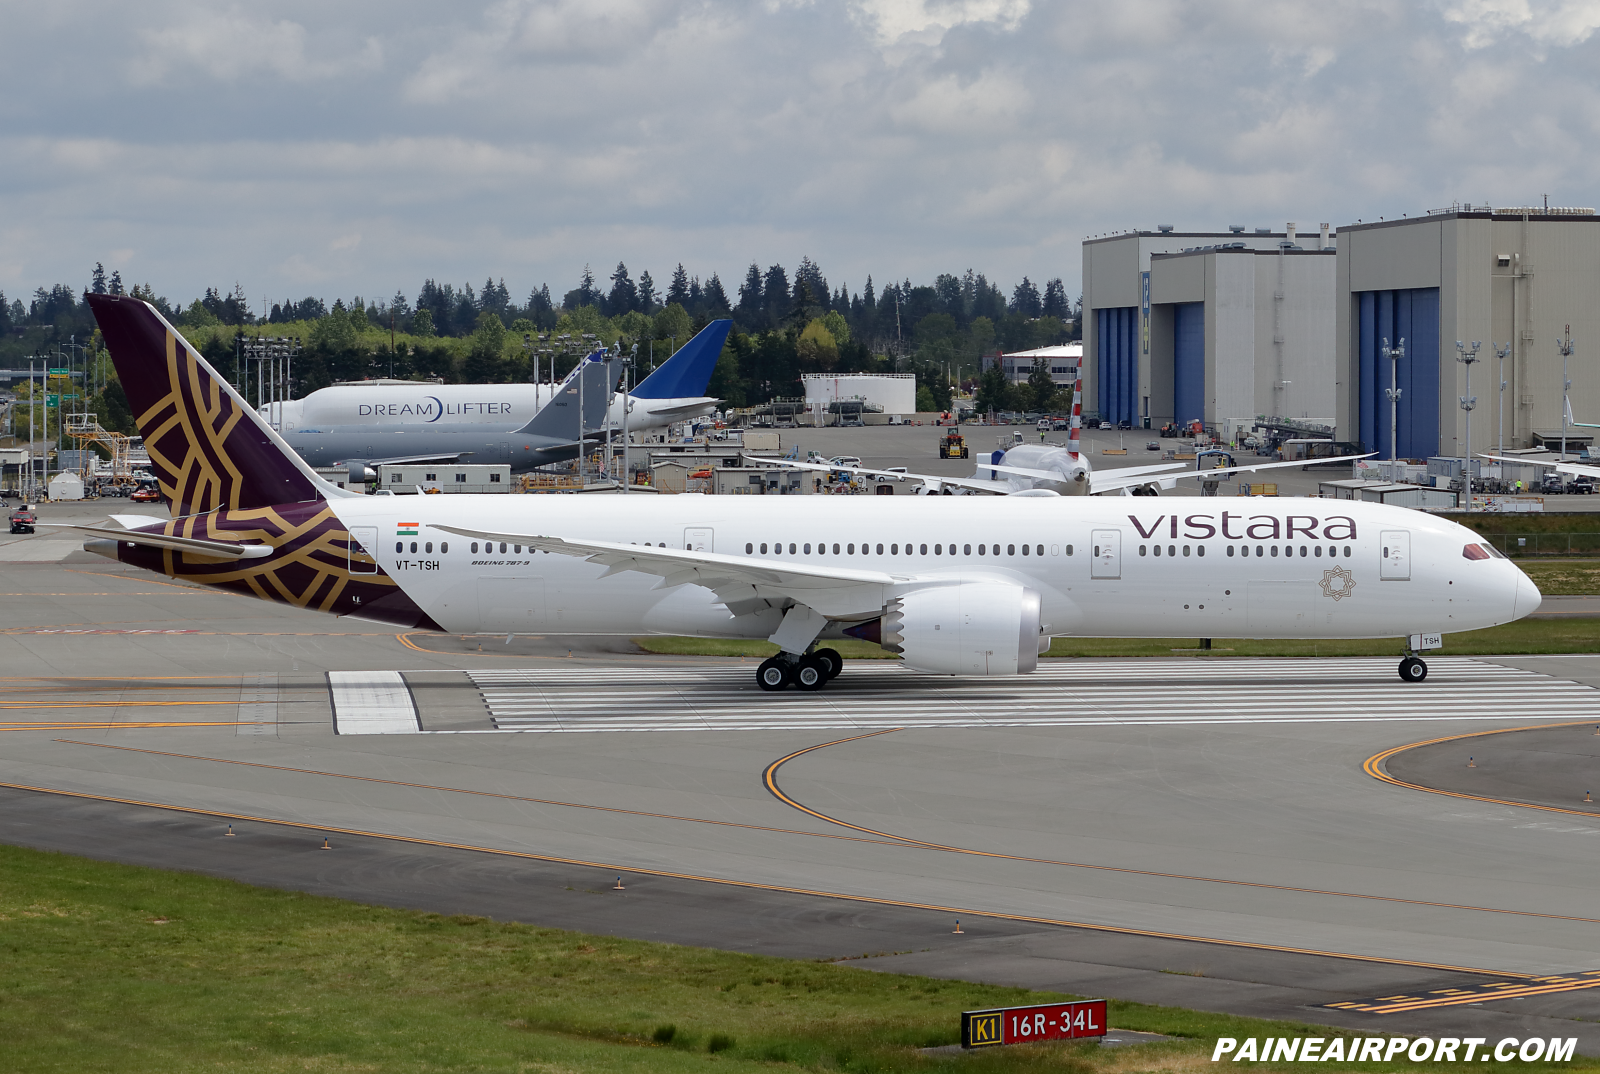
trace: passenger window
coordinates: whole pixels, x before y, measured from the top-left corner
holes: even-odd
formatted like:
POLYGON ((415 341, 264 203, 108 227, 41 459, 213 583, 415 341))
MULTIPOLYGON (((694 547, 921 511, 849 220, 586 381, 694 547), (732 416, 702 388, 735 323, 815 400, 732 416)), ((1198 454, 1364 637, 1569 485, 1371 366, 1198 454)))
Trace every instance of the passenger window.
POLYGON ((796 554, 796 545, 790 542, 788 550, 791 555, 796 554))
POLYGON ((470 547, 470 549, 473 554, 477 554, 479 550, 478 542, 473 542, 470 547))
POLYGON ((1196 546, 1197 550, 1197 555, 1203 558, 1206 553, 1206 546, 1200 545, 1202 546, 1196 546))
POLYGON ((1176 556, 1177 552, 1175 545, 1168 545, 1168 556, 1176 556))
POLYGON ((1344 546, 1343 550, 1343 554, 1345 558, 1350 558, 1352 554, 1351 546, 1344 546))
POLYGON ((1233 546, 1229 545, 1227 548, 1227 555, 1231 557, 1235 555, 1235 550, 1233 546))
POLYGON ((418 545, 417 542, 410 542, 410 550, 412 553, 416 553, 418 549, 418 545))
POLYGON ((1007 545, 1007 555, 1015 555, 1015 545, 1007 545))
POLYGON ((440 546, 440 550, 441 554, 448 554, 448 542, 442 542, 440 546))
POLYGON ((1321 546, 1314 546, 1314 553, 1315 557, 1320 558, 1322 557, 1323 553, 1321 546))
POLYGON ((396 553, 403 553, 404 549, 404 542, 396 542, 396 553))
POLYGON ((1066 555, 1070 557, 1074 555, 1074 546, 1071 544, 1067 544, 1065 547, 1065 551, 1066 555))
POLYGON ((1022 554, 1025 556, 1029 555, 1030 549, 1028 545, 1024 544, 1022 547, 1022 554))
POLYGON ((934 555, 942 555, 942 545, 937 543, 934 547, 934 555))
POLYGON ((1182 548, 1182 554, 1186 557, 1190 556, 1191 552, 1191 546, 1185 544, 1182 548))
POLYGON ((432 542, 426 542, 424 550, 425 552, 431 554, 433 549, 432 542))
POLYGON ((499 554, 505 554, 507 550, 507 544, 502 541, 499 545, 499 554))
POLYGON ((760 553, 764 555, 768 553, 768 545, 765 543, 760 543, 760 553))
POLYGON ((835 555, 840 554, 840 546, 837 542, 833 546, 833 552, 835 555))
POLYGON ((963 555, 968 555, 969 557, 972 553, 972 547, 969 543, 963 546, 963 555))
POLYGON ((1039 556, 1044 556, 1044 546, 1041 544, 1037 545, 1035 550, 1035 554, 1039 556))
MULTIPOLYGON (((1139 556, 1147 556, 1147 545, 1139 545, 1139 556)), ((1095 552, 1098 556, 1098 547, 1095 552)))
POLYGON ((1158 557, 1162 555, 1161 546, 1157 545, 1154 548, 1154 555, 1158 557))
POLYGON ((882 555, 884 551, 884 547, 881 543, 876 545, 876 554, 882 555))
POLYGON ((752 554, 753 550, 753 544, 748 542, 747 541, 746 548, 746 555, 752 554))
POLYGON ((986 554, 986 545, 980 544, 978 547, 978 554, 981 556, 986 554))
POLYGON ((1308 554, 1308 546, 1300 546, 1299 550, 1299 554, 1301 558, 1306 558, 1308 554))
POLYGON ((853 555, 855 552, 855 545, 851 543, 847 545, 847 553, 853 555))
POLYGON ((1279 555, 1279 547, 1275 545, 1271 547, 1271 556, 1275 558, 1279 555))
POLYGON ((1263 546, 1256 546, 1255 555, 1259 558, 1265 556, 1265 551, 1263 546))
POLYGON ((803 550, 804 554, 811 554, 811 547, 812 547, 810 543, 805 543, 803 546, 803 550))
POLYGON ((899 555, 899 549, 898 544, 891 544, 890 548, 891 550, 891 554, 895 555, 899 555))
POLYGON ((920 554, 925 555, 928 553, 928 546, 925 544, 920 544, 920 554))

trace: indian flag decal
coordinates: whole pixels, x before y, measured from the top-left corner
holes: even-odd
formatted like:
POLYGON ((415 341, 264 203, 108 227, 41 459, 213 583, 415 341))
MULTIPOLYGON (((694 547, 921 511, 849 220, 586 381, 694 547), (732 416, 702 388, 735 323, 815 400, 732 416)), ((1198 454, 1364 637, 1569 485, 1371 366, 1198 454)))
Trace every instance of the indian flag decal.
POLYGON ((416 536, 418 532, 419 523, 415 522, 402 522, 397 524, 397 536, 416 536))

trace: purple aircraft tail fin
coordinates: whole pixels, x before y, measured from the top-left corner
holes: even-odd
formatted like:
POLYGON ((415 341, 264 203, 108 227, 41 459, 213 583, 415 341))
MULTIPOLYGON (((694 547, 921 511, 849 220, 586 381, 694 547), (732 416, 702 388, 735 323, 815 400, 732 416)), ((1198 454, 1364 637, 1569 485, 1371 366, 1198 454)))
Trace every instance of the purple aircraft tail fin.
POLYGON ((152 463, 152 469, 176 516, 204 513, 219 508, 253 508, 324 499, 329 487, 283 441, 179 333, 150 304, 125 296, 89 294, 85 296, 101 329, 152 463))

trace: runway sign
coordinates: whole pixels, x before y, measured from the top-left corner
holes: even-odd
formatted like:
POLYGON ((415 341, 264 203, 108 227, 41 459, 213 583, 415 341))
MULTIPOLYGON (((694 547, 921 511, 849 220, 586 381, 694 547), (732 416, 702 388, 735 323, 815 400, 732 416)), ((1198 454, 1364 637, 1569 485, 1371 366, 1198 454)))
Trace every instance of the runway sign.
POLYGON ((1053 1004, 962 1012, 962 1047, 969 1048, 1052 1040, 1062 1040, 1105 1036, 1107 1020, 1107 1001, 1102 999, 1053 1004))

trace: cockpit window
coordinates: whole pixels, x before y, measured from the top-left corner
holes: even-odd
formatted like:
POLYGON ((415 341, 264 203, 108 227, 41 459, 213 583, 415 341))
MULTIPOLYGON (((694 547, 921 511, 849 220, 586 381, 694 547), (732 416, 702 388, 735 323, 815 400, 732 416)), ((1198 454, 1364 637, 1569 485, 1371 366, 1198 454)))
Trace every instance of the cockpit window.
POLYGON ((1483 547, 1495 558, 1505 559, 1507 557, 1491 544, 1485 543, 1483 547))
POLYGON ((1490 554, 1483 545, 1470 543, 1464 546, 1463 553, 1464 558, 1471 560, 1487 560, 1491 558, 1490 554))

